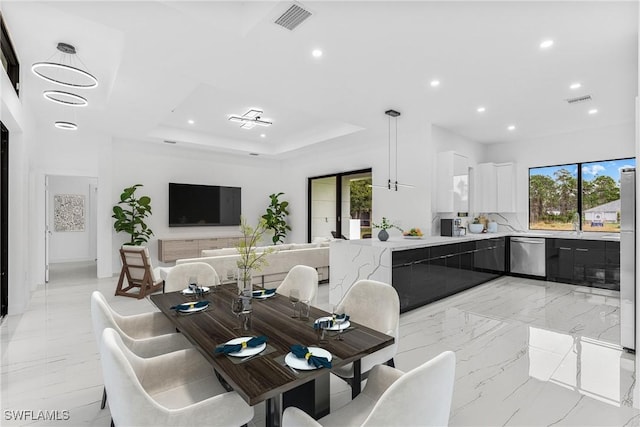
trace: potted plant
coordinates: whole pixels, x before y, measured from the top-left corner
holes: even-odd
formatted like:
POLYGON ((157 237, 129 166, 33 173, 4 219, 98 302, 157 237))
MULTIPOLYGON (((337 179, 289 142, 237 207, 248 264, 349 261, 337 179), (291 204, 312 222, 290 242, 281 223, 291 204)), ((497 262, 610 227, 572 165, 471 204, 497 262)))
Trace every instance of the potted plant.
POLYGON ((279 197, 285 194, 281 192, 279 193, 270 195, 270 205, 267 207, 266 212, 262 217, 265 222, 266 228, 273 231, 272 241, 274 245, 279 243, 283 243, 286 236, 287 232, 291 230, 290 226, 286 223, 286 218, 289 214, 288 209, 289 201, 280 201, 279 197))
POLYGON ((387 230, 393 228, 397 229, 401 232, 404 232, 401 228, 394 224, 389 221, 386 217, 382 217, 382 221, 378 224, 373 223, 371 227, 380 229, 380 232, 378 233, 378 237, 380 241, 386 241, 389 237, 387 230))
POLYGON ((124 232, 130 234, 130 241, 125 244, 139 246, 147 242, 153 233, 143 220, 152 214, 151 207, 151 200, 149 196, 142 196, 137 198, 135 194, 137 188, 142 187, 142 184, 137 184, 124 189, 120 197, 120 201, 113 208, 114 228, 116 232, 124 232))

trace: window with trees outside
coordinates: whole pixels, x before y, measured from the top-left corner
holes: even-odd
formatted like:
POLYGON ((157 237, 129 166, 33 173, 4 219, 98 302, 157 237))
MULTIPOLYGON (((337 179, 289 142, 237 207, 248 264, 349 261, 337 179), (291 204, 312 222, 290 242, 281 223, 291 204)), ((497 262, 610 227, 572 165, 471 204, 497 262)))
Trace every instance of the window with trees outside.
POLYGON ((620 232, 620 170, 626 167, 636 167, 636 158, 621 159, 531 168, 529 170, 529 228, 533 230, 570 230, 620 232))

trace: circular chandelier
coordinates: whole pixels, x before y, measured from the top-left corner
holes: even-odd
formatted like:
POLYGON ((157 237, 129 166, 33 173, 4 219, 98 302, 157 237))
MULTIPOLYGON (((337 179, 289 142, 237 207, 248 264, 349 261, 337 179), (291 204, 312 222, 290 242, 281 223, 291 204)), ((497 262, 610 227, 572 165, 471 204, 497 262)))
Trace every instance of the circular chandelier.
POLYGON ((83 107, 88 105, 87 99, 79 95, 68 92, 53 90, 48 90, 43 92, 44 98, 53 102, 64 105, 69 106, 79 107, 83 107))
POLYGON ((59 62, 44 61, 34 63, 31 68, 33 73, 39 77, 49 82, 72 88, 85 89, 94 88, 98 86, 98 82, 97 78, 87 71, 74 64, 76 58, 82 62, 77 56, 75 47, 69 44, 60 42, 57 46, 58 51, 62 52, 61 57, 59 62))
POLYGON ((59 129, 68 130, 77 130, 78 128, 77 124, 71 122, 61 121, 56 121, 54 124, 55 127, 59 129))

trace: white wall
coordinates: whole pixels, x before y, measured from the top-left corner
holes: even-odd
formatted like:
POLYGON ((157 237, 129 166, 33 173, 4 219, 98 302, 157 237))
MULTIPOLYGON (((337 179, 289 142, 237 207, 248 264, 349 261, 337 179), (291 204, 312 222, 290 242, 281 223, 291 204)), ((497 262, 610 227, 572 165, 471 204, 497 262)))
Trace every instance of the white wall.
POLYGON ((50 232, 49 263, 79 261, 93 261, 96 257, 96 197, 95 190, 97 186, 97 178, 61 176, 49 176, 49 199, 48 220, 50 232), (54 196, 63 194, 83 195, 85 203, 84 207, 85 227, 83 231, 56 231, 54 226, 55 206, 54 196))
POLYGON ((567 163, 584 162, 631 157, 636 156, 635 147, 635 127, 633 123, 622 124, 624 125, 606 127, 530 140, 526 140, 510 143, 492 144, 487 147, 486 161, 499 162, 517 162, 516 177, 516 204, 517 214, 515 220, 521 225, 516 227, 526 229, 528 225, 528 185, 529 168, 543 166, 558 165, 567 163))
MULTIPOLYGON (((152 216, 145 222, 155 232, 149 245, 153 262, 157 265, 161 265, 157 258, 157 239, 164 238, 203 237, 236 234, 240 231, 237 226, 181 227, 168 227, 168 182, 194 184, 242 187, 242 213, 249 223, 256 224, 270 202, 269 195, 281 191, 280 162, 258 157, 224 154, 160 143, 140 142, 116 139, 113 146, 113 177, 111 199, 113 205, 117 202, 123 189, 135 184, 144 184, 136 191, 136 196, 147 195, 151 198, 152 216)), ((115 255, 128 236, 122 233, 118 236, 114 233, 112 251, 115 255)), ((120 272, 120 259, 114 256, 112 268, 114 273, 120 272)))

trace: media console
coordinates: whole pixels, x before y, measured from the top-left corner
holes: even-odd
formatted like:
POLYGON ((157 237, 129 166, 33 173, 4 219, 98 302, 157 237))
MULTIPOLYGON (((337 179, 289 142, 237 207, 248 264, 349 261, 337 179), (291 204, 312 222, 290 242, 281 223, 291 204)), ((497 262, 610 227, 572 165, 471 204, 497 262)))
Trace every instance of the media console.
POLYGON ((201 256, 201 251, 207 249, 215 249, 235 247, 240 239, 239 235, 233 236, 221 236, 202 238, 184 238, 158 239, 158 259, 163 262, 172 262, 178 259, 191 258, 196 258, 201 256))

